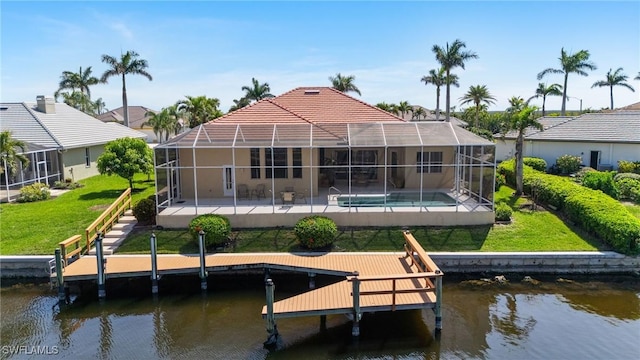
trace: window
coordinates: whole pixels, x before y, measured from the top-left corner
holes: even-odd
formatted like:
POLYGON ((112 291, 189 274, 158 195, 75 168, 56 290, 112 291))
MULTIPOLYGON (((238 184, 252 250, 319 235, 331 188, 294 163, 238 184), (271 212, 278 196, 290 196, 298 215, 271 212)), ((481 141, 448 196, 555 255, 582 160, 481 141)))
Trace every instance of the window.
POLYGON ((293 148, 292 151, 293 168, 292 171, 293 178, 296 178, 301 179, 302 177, 302 155, 301 148, 293 148))
POLYGON ((265 154, 266 178, 288 178, 288 167, 287 148, 265 148, 265 154), (273 151, 273 163, 272 160, 272 149, 273 151))
POLYGON ((250 151, 251 179, 259 179, 261 178, 260 167, 261 166, 260 161, 260 149, 258 148, 251 148, 250 151))
POLYGON ((442 166, 443 152, 417 152, 417 173, 442 173, 442 166))
POLYGON ((85 149, 85 166, 90 168, 91 164, 90 149, 88 147, 86 148, 85 149))

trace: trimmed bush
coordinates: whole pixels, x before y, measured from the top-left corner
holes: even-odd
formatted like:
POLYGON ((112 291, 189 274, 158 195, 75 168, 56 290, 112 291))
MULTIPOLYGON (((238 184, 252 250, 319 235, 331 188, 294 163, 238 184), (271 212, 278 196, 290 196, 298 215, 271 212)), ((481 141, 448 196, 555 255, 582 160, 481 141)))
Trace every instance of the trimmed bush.
POLYGON ((614 182, 614 175, 617 173, 613 171, 607 171, 603 172, 597 171, 585 172, 581 179, 581 184, 584 186, 594 190, 601 190, 601 191, 615 199, 619 198, 618 197, 618 192, 614 182))
POLYGON ((629 161, 622 160, 618 161, 618 172, 623 173, 633 173, 640 174, 640 161, 635 161, 633 162, 629 161))
POLYGON ((531 157, 524 157, 523 160, 523 164, 527 165, 538 171, 545 172, 547 169, 547 164, 545 160, 541 158, 531 157))
POLYGON ((634 202, 640 205, 640 180, 636 180, 629 178, 624 178, 615 183, 618 190, 618 198, 622 200, 629 200, 634 202))
POLYGON ((502 202, 497 204, 495 211, 495 220, 498 221, 509 221, 511 217, 512 213, 512 208, 508 205, 502 202))
POLYGON ((614 182, 618 182, 623 179, 632 179, 640 181, 640 174, 630 173, 619 173, 614 176, 614 182))
POLYGON ((202 230, 205 234, 205 245, 208 247, 215 247, 223 245, 227 242, 231 231, 231 227, 228 218, 220 215, 212 214, 203 214, 192 219, 189 225, 189 231, 194 241, 198 242, 199 231, 202 230))
POLYGON ((500 189, 501 186, 506 184, 507 183, 504 174, 497 173, 496 175, 495 182, 495 187, 496 191, 500 189))
POLYGON ((581 157, 577 156, 569 155, 562 155, 556 159, 556 164, 561 174, 570 174, 575 172, 579 170, 582 161, 581 157))
POLYGON ((150 196, 149 198, 142 199, 135 204, 132 210, 133 214, 139 223, 144 224, 155 224, 156 211, 155 196, 154 196, 153 200, 150 196))
POLYGON ((332 219, 322 216, 315 215, 303 218, 298 221, 295 226, 294 229, 295 234, 301 246, 308 249, 312 249, 323 248, 332 245, 337 235, 338 230, 336 224, 332 219))
POLYGON ((22 203, 39 201, 49 199, 50 197, 50 190, 48 185, 38 182, 33 184, 25 186, 20 189, 20 195, 17 201, 22 203))

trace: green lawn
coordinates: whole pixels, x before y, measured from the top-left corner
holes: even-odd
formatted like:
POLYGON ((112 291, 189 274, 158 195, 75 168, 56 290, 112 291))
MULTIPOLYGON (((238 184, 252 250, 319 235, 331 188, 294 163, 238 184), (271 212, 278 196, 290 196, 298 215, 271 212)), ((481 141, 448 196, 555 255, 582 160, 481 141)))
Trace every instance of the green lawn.
MULTIPOLYGON (((514 210, 512 224, 449 228, 415 227, 410 229, 416 238, 427 251, 591 251, 605 248, 601 242, 566 224, 554 214, 545 210, 532 211, 528 209, 520 209, 527 200, 511 196, 514 190, 503 186, 496 194, 496 202, 507 202, 514 210)), ((401 251, 404 242, 400 226, 399 228, 341 230, 334 246, 334 251, 401 251)), ((292 229, 274 229, 242 230, 233 232, 232 236, 235 240, 235 247, 229 247, 224 251, 233 252, 279 252, 300 251, 292 229)), ((198 253, 198 248, 195 242, 191 240, 186 230, 165 230, 156 232, 159 253, 198 253)), ((148 253, 151 230, 143 230, 131 234, 119 249, 119 253, 148 253)))
POLYGON ((624 203, 624 206, 635 216, 639 218, 640 218, 640 205, 638 205, 630 203, 624 203))
MULTIPOLYGON (((78 182, 85 186, 67 192, 56 198, 44 201, 29 203, 12 203, 0 205, 0 255, 21 255, 52 254, 58 243, 76 234, 84 234, 84 229, 94 221, 128 186, 128 181, 117 176, 105 176, 99 175, 78 182)), ((134 179, 133 203, 154 193, 154 180, 147 181, 147 175, 138 175, 134 179)))

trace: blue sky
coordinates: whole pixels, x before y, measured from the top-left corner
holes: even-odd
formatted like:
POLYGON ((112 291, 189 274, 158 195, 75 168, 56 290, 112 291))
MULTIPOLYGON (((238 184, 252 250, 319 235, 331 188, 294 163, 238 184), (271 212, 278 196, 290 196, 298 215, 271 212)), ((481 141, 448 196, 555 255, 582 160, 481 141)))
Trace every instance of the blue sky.
MULTIPOLYGON (((129 104, 159 109, 174 103, 186 95, 217 97, 224 112, 243 94, 240 87, 250 84, 252 77, 269 84, 273 94, 278 95, 299 86, 331 86, 328 77, 337 74, 352 75, 363 96, 353 95, 368 103, 407 101, 433 109, 436 102, 435 87, 420 83, 420 78, 438 66, 431 48, 460 38, 479 58, 468 62, 465 70, 455 69, 460 79, 460 87, 452 89, 452 104, 459 105, 458 99, 473 85, 486 85, 497 100, 490 110, 504 110, 511 96, 531 97, 538 85, 536 74, 548 67, 558 68, 561 47, 573 52, 585 49, 590 51, 592 60, 599 68, 585 77, 570 74, 568 87, 570 109, 578 109, 581 98, 584 108, 600 109, 609 105, 609 88, 590 88, 595 81, 604 80, 608 68, 623 68, 636 92, 620 87, 613 89, 616 107, 640 101, 640 81, 633 80, 640 70, 640 2, 548 1, 458 2, 421 1, 417 2, 219 2, 215 1, 69 2, 1 1, 1 101, 34 101, 37 95, 53 95, 62 73, 92 66, 94 75, 99 77, 107 68, 100 60, 102 54, 117 56, 126 50, 136 50, 148 63, 153 82, 137 75, 126 78, 129 104)), ((121 106, 121 81, 112 77, 108 84, 92 86, 92 98, 102 98, 110 110, 121 106)), ((547 109, 560 109, 561 97, 549 97, 547 109)), ((551 75, 541 81, 549 83, 562 83, 562 75, 551 75)))

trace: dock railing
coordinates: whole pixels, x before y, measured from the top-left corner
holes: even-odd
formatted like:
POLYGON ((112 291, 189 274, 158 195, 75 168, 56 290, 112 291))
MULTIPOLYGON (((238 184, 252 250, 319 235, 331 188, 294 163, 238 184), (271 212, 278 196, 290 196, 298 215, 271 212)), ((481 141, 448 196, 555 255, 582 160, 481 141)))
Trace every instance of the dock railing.
POLYGON ((88 253, 96 238, 98 233, 107 233, 119 219, 127 210, 131 208, 131 188, 128 188, 108 208, 90 225, 85 230, 86 247, 84 249, 83 253, 88 253))
POLYGON ((81 235, 75 235, 59 243, 59 246, 61 250, 61 255, 63 262, 64 266, 69 264, 70 260, 81 255, 83 248, 81 243, 82 237, 81 235))

